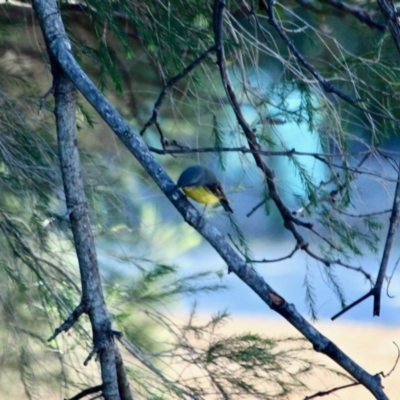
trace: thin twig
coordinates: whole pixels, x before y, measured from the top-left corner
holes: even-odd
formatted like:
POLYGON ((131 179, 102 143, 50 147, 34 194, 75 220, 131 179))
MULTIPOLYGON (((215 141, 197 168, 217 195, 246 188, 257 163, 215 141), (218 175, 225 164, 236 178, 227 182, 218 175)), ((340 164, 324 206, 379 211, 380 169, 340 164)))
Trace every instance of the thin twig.
POLYGON ((56 80, 53 80, 52 86, 49 89, 40 99, 39 103, 38 114, 40 115, 42 111, 44 105, 48 97, 52 94, 54 94, 55 88, 57 84, 56 80))
POLYGON ((362 214, 356 214, 350 213, 337 209, 336 211, 339 213, 349 217, 356 218, 365 218, 382 215, 392 211, 392 209, 388 209, 380 211, 362 214))
POLYGON ((96 392, 102 391, 103 387, 103 385, 100 385, 89 388, 88 388, 82 391, 73 397, 67 400, 78 400, 91 394, 98 393, 96 392))
POLYGON ((274 259, 250 260, 248 261, 251 263, 273 263, 285 260, 291 258, 299 249, 299 247, 296 243, 296 245, 292 251, 287 255, 279 258, 274 259))
POLYGON ((319 256, 311 251, 308 246, 303 249, 309 256, 310 256, 316 260, 319 261, 326 266, 329 267, 332 265, 338 265, 343 267, 360 273, 363 274, 366 279, 370 282, 372 282, 372 278, 370 274, 367 272, 361 267, 356 267, 349 264, 343 262, 339 259, 335 260, 327 259, 319 256))
MULTIPOLYGON (((275 150, 253 149, 244 146, 236 147, 226 147, 220 146, 196 148, 191 148, 187 146, 177 149, 160 149, 149 146, 149 150, 157 154, 163 155, 168 154, 202 153, 238 152, 245 154, 250 153, 257 153, 266 156, 285 156, 289 157, 294 155, 299 156, 321 157, 332 158, 342 158, 344 155, 337 153, 329 153, 307 152, 298 151, 294 148, 287 150, 275 150)), ((359 151, 346 153, 350 156, 363 156, 371 154, 374 150, 369 150, 367 151, 359 151)))
POLYGON ((257 141, 253 131, 245 119, 243 115, 235 93, 233 89, 227 69, 224 51, 222 23, 223 23, 223 13, 225 5, 223 1, 216 0, 214 4, 214 31, 217 50, 217 62, 220 72, 221 77, 226 93, 239 124, 244 132, 249 147, 252 151, 253 156, 257 166, 263 173, 266 181, 271 198, 275 203, 283 218, 285 227, 292 232, 300 248, 302 248, 306 243, 302 236, 298 232, 293 222, 290 210, 286 206, 278 194, 274 179, 274 171, 265 164, 260 154, 261 147, 257 141))
POLYGON ((211 46, 210 48, 205 51, 202 55, 192 62, 187 66, 178 74, 172 78, 166 83, 159 96, 153 108, 153 112, 151 117, 145 124, 140 132, 141 137, 149 127, 155 123, 156 123, 160 109, 162 105, 164 99, 169 89, 174 86, 177 82, 188 74, 204 60, 211 52, 215 51, 215 46, 211 46))
POLYGON ((386 378, 392 374, 396 368, 400 358, 400 351, 399 346, 395 343, 397 342, 393 342, 397 349, 397 357, 393 366, 389 372, 387 373, 385 373, 381 372, 381 375, 386 378))
POLYGON ((400 261, 400 257, 399 256, 396 262, 392 272, 388 278, 386 293, 386 294, 389 298, 393 298, 395 297, 394 295, 390 295, 389 292, 390 285, 395 272, 398 266, 400 261))
POLYGON ((93 348, 85 360, 83 364, 85 366, 87 366, 92 358, 98 353, 99 353, 101 349, 100 348, 99 346, 94 346, 93 348))
POLYGON ((256 211, 264 204, 268 201, 268 198, 265 198, 262 200, 249 211, 246 215, 246 217, 249 217, 256 211))
POLYGON ((48 341, 52 341, 53 340, 62 332, 67 332, 74 324, 79 318, 82 314, 86 312, 86 306, 84 302, 81 302, 70 315, 61 326, 56 329, 55 330, 53 334, 48 340, 48 341))
MULTIPOLYGON (((298 152, 294 149, 288 150, 276 151, 264 150, 260 148, 236 147, 215 147, 193 148, 180 145, 174 141, 170 142, 166 141, 167 146, 177 146, 179 149, 169 149, 165 148, 161 149, 149 146, 149 151, 162 155, 168 154, 173 155, 178 154, 205 153, 228 152, 236 152, 244 154, 257 154, 265 156, 284 156, 288 157, 295 156, 307 156, 312 157, 330 167, 341 169, 361 175, 366 175, 375 177, 392 182, 396 182, 396 178, 387 177, 377 173, 363 169, 359 169, 359 166, 353 167, 346 165, 336 164, 326 158, 340 158, 344 156, 340 154, 328 153, 298 152)), ((362 155, 369 155, 374 151, 369 151, 367 152, 362 152, 348 153, 349 156, 362 155)))
POLYGON ((358 382, 355 382, 348 384, 337 387, 334 388, 326 391, 321 391, 310 396, 307 396, 303 399, 306 400, 310 400, 319 397, 323 397, 331 394, 340 390, 346 389, 352 387, 360 385, 360 383, 358 382))
POLYGON ((371 296, 373 295, 372 290, 369 291, 369 292, 362 296, 358 299, 342 309, 342 310, 333 316, 331 318, 332 321, 336 319, 354 307, 359 304, 366 299, 371 296))

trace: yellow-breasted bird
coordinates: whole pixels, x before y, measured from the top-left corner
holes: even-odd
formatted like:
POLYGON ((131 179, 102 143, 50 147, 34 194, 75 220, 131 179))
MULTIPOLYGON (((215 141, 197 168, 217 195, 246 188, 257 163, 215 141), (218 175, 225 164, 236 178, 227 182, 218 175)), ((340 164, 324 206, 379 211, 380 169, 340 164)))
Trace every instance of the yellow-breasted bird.
POLYGON ((221 184, 215 174, 210 169, 197 165, 192 165, 183 171, 180 176, 177 183, 177 187, 182 189, 187 196, 199 203, 207 205, 216 204, 218 201, 226 211, 233 213, 233 211, 225 195, 221 184))

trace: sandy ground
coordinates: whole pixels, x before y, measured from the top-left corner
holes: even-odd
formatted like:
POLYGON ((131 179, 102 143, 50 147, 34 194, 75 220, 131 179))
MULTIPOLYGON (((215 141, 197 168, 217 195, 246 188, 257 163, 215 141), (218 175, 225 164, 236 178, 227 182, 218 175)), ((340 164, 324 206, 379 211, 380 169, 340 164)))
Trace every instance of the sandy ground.
MULTIPOLYGON (((397 349, 393 342, 400 344, 400 327, 387 327, 377 326, 372 323, 368 324, 361 324, 325 321, 316 323, 315 327, 323 334, 331 340, 356 362, 371 374, 376 374, 381 372, 388 373, 394 366, 397 356, 397 349)), ((235 334, 251 332, 278 339, 290 336, 299 336, 296 330, 282 319, 272 318, 257 315, 251 316, 244 316, 235 314, 218 330, 219 334, 235 334)), ((309 377, 306 382, 309 387, 308 391, 293 395, 289 400, 302 400, 307 396, 342 385, 346 382, 329 373, 319 372, 309 377)), ((20 386, 14 383, 20 380, 15 376, 8 376, 5 370, 0 375, 0 400, 27 399, 26 395, 20 386)), ((326 400, 371 400, 375 398, 363 387, 353 387, 333 393, 327 396, 316 398, 326 400)), ((400 362, 396 369, 386 378, 382 380, 385 392, 390 400, 400 400, 400 362)), ((325 356, 312 352, 316 361, 337 370, 339 368, 325 356)), ((59 399, 65 397, 59 394, 42 392, 41 400, 59 399)), ((187 319, 187 315, 175 318, 178 324, 187 319)), ((197 316, 196 323, 203 322, 210 319, 197 316)), ((177 365, 170 365, 175 371, 181 368, 177 365)), ((207 396, 207 400, 212 398, 207 396)))
MULTIPOLYGON (((397 356, 397 348, 392 342, 396 342, 400 347, 400 326, 395 328, 391 327, 374 326, 373 324, 360 324, 325 321, 316 323, 315 327, 356 362, 371 374, 383 372, 388 373, 394 366, 397 356)), ((284 336, 298 335, 296 330, 283 320, 276 319, 236 315, 224 329, 230 332, 254 332, 278 338, 284 336)), ((367 390, 361 387, 354 387, 323 397, 323 399, 348 400, 369 400, 374 398, 367 390)), ((400 400, 400 362, 390 376, 382 380, 386 395, 392 400, 400 400)), ((330 389, 338 385, 336 378, 327 374, 322 374, 313 377, 307 382, 310 388, 308 395, 321 391, 330 389)), ((323 355, 316 354, 316 360, 332 367, 336 365, 323 355)), ((305 393, 291 398, 297 400, 304 399, 305 393)))

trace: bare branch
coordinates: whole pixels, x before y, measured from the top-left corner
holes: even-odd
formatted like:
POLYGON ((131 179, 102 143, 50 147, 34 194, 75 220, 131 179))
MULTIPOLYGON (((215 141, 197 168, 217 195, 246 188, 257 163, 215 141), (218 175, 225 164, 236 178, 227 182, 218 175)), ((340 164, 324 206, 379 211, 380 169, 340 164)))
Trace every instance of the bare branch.
POLYGON ((251 263, 273 263, 285 260, 291 258, 299 249, 298 245, 296 243, 296 245, 292 251, 287 255, 279 258, 274 259, 250 260, 251 263))
POLYGON ((331 320, 335 320, 336 319, 354 307, 362 302, 369 297, 373 295, 372 290, 362 296, 358 299, 342 309, 342 310, 333 316, 332 315, 331 320))
POLYGON ((93 394, 102 391, 103 387, 103 385, 100 385, 89 388, 88 388, 82 391, 68 400, 79 400, 91 394, 93 394))
POLYGON ((42 110, 44 105, 48 98, 51 94, 54 94, 55 86, 56 86, 54 81, 52 85, 48 90, 41 98, 39 104, 38 114, 40 114, 42 110))
POLYGON ((393 366, 389 372, 385 373, 381 372, 382 376, 387 377, 391 375, 394 371, 395 370, 400 359, 400 349, 396 342, 393 342, 397 350, 397 357, 395 361, 393 366))
POLYGON ((48 340, 48 341, 52 341, 53 340, 62 332, 67 332, 74 324, 80 317, 83 313, 87 312, 86 308, 87 308, 85 304, 84 303, 80 303, 62 325, 56 329, 55 330, 53 334, 48 340))
POLYGON ((219 68, 222 81, 228 98, 230 102, 239 124, 243 131, 247 140, 249 147, 252 151, 253 156, 257 166, 262 172, 264 176, 269 190, 269 194, 271 198, 275 203, 284 220, 284 226, 292 233, 301 249, 307 246, 306 242, 296 229, 293 222, 293 218, 290 211, 283 202, 278 193, 274 180, 274 171, 266 165, 259 153, 261 148, 257 141, 253 131, 246 121, 243 115, 234 91, 227 71, 226 62, 224 54, 223 37, 223 16, 225 3, 222 1, 214 1, 214 28, 217 51, 217 61, 219 68))
POLYGON ((361 267, 356 267, 349 264, 345 263, 338 259, 334 260, 322 257, 319 256, 311 251, 308 246, 303 250, 309 255, 316 260, 320 261, 322 263, 326 266, 328 267, 332 265, 338 265, 350 270, 352 270, 360 273, 363 274, 366 279, 370 282, 372 281, 372 278, 370 274, 361 267))
MULTIPOLYGON (((103 350, 101 346, 100 345, 96 346, 96 344, 92 349, 87 357, 84 361, 83 365, 86 366, 88 365, 92 358, 98 354, 103 350)), ((115 382, 117 382, 116 380, 115 382)))
POLYGON ((360 383, 358 382, 355 382, 348 384, 333 388, 329 390, 325 391, 321 391, 310 396, 306 396, 303 400, 310 400, 318 397, 322 397, 327 396, 338 391, 352 387, 360 385, 360 383))
POLYGON ((268 199, 264 199, 262 200, 251 209, 246 215, 247 218, 248 216, 248 218, 256 211, 267 202, 268 199))
MULTIPOLYGON (((260 148, 254 149, 242 146, 240 147, 216 147, 190 148, 187 146, 180 145, 174 141, 169 142, 165 140, 166 147, 171 146, 179 147, 176 149, 169 149, 165 148, 161 149, 149 146, 149 151, 162 155, 168 154, 172 155, 181 154, 202 153, 235 152, 245 154, 257 154, 265 156, 287 156, 285 157, 300 156, 311 157, 325 164, 331 168, 336 168, 361 175, 366 175, 376 177, 389 182, 396 182, 396 179, 389 176, 385 176, 379 173, 360 168, 360 166, 352 167, 349 165, 345 165, 337 164, 332 161, 333 158, 339 158, 343 157, 341 154, 304 152, 296 151, 295 149, 278 151, 266 150, 260 148)), ((366 152, 360 152, 348 153, 348 156, 367 155, 373 153, 373 149, 366 152)))
POLYGON ((368 213, 360 214, 349 213, 338 209, 337 211, 341 214, 351 217, 355 218, 359 218, 372 217, 381 215, 386 214, 392 211, 392 209, 387 209, 380 211, 368 213))
POLYGON ((389 290, 391 283, 392 279, 397 268, 400 262, 400 257, 398 257, 398 258, 393 269, 393 270, 390 275, 389 275, 387 284, 386 295, 390 298, 396 297, 394 295, 390 295, 389 290))

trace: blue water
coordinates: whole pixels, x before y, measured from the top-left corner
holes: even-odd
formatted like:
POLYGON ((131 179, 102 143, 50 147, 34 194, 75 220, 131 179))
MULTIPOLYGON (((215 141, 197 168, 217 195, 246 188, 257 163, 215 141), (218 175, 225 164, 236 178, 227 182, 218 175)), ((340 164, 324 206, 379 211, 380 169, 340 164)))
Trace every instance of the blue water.
MULTIPOLYGON (((336 295, 327 282, 321 267, 316 261, 312 260, 302 252, 298 252, 291 258, 280 262, 268 264, 257 264, 256 269, 269 285, 288 302, 294 304, 297 310, 305 316, 310 316, 309 307, 306 300, 304 282, 306 274, 313 289, 318 319, 328 319, 341 310, 341 306, 336 295)), ((265 315, 271 316, 276 315, 250 288, 235 275, 225 273, 221 281, 230 288, 220 292, 203 294, 196 297, 198 304, 198 309, 206 312, 215 313, 219 310, 227 310, 232 314, 265 315)), ((395 274, 390 284, 389 293, 394 298, 389 298, 386 291, 386 283, 382 292, 381 311, 380 317, 372 317, 373 297, 368 298, 340 317, 340 321, 357 321, 370 322, 382 325, 400 325, 400 279, 399 274, 395 274)), ((220 258, 208 244, 202 246, 178 257, 177 264, 184 266, 182 274, 195 270, 226 269, 220 258)), ((348 304, 357 299, 369 291, 370 285, 359 273, 336 266, 334 271, 340 282, 348 304)), ((282 256, 289 253, 292 248, 289 242, 277 243, 259 242, 252 246, 260 258, 273 258, 282 256)), ((379 259, 363 259, 350 263, 356 266, 360 265, 375 277, 379 267, 379 259)), ((193 297, 189 297, 184 300, 188 308, 193 301, 193 297)))

